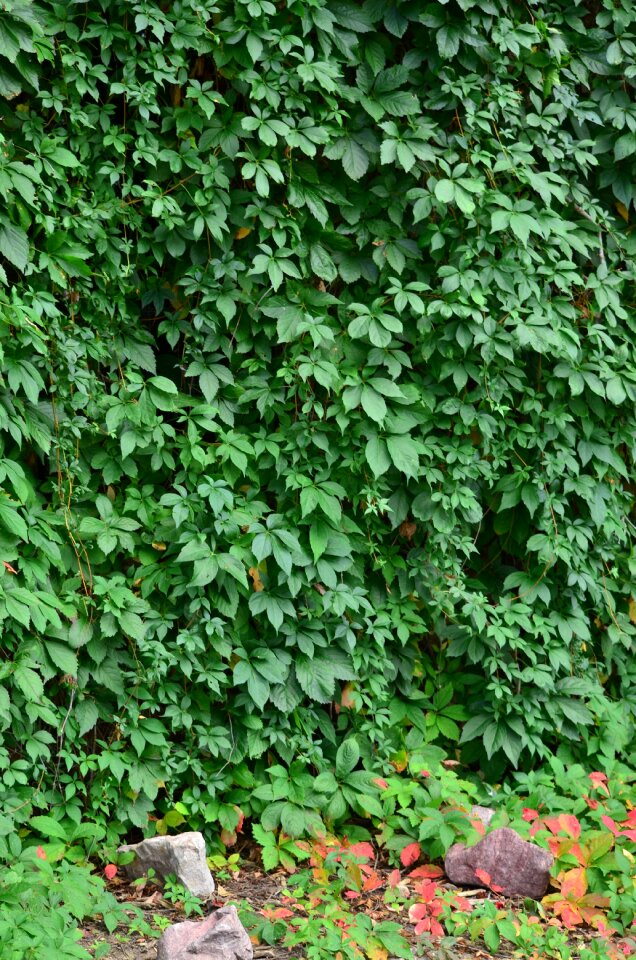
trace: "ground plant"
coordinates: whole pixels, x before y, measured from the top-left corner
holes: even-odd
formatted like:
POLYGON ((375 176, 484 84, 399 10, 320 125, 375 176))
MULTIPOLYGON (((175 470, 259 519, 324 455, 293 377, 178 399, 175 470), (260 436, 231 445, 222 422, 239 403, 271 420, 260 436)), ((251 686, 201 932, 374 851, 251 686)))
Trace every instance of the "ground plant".
MULTIPOLYGON (((436 864, 455 839, 476 839, 468 801, 498 799, 504 816, 556 850, 555 919, 593 927, 601 913, 623 936, 629 926, 635 717, 636 567, 634 513, 636 430, 635 296, 636 12, 632 0, 512 0, 293 0, 91 0, 8 0, 0 11, 0 861, 12 863, 33 846, 70 874, 93 858, 110 864, 121 837, 202 829, 215 858, 228 858, 240 838, 256 838, 269 867, 296 868, 321 836, 378 844, 396 870, 403 851, 436 864), (522 784, 533 821, 519 813, 522 784)), ((442 925, 443 906, 427 886, 415 922, 442 925)))

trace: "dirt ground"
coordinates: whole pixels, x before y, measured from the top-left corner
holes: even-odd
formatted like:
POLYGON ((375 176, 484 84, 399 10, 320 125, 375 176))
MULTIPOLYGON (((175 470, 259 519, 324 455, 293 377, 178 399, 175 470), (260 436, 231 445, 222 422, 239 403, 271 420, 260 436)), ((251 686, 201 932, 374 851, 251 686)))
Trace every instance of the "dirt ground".
MULTIPOLYGON (((216 880, 217 886, 214 899, 204 906, 204 915, 227 903, 247 902, 256 912, 265 906, 280 906, 282 892, 288 884, 288 874, 265 874, 255 864, 247 862, 238 876, 216 880)), ((164 900, 158 887, 140 888, 118 878, 110 888, 124 905, 140 909, 146 921, 155 929, 188 919, 197 920, 196 914, 187 919, 182 910, 164 900)), ((109 944, 108 960, 156 960, 158 937, 149 937, 118 930, 110 935, 101 924, 84 924, 84 936, 80 943, 90 950, 105 942, 109 944)), ((499 960, 510 960, 511 953, 503 952, 493 955, 481 944, 475 944, 462 938, 453 941, 449 939, 433 942, 410 935, 414 956, 429 960, 485 960, 490 957, 499 960)), ((405 921, 404 932, 407 937, 412 929, 405 915, 399 915, 387 909, 383 901, 382 891, 367 896, 356 904, 357 908, 377 919, 405 921)), ((258 945, 254 947, 254 960, 292 960, 303 957, 302 948, 297 948, 293 953, 279 946, 258 945)), ((478 898, 487 896, 485 890, 463 891, 478 898)))
MULTIPOLYGON (((259 910, 266 904, 277 905, 283 888, 287 882, 287 874, 269 875, 248 864, 237 877, 217 881, 217 887, 214 899, 204 906, 204 915, 227 903, 238 903, 246 899, 255 910, 259 910)), ((109 934, 101 923, 83 925, 84 935, 80 943, 89 950, 106 941, 109 945, 108 960, 156 960, 158 937, 145 937, 135 933, 130 934, 121 929, 109 934)), ((176 923, 186 919, 197 920, 196 914, 186 918, 183 912, 162 898, 161 891, 155 888, 145 891, 131 885, 122 880, 113 885, 112 890, 121 903, 141 910, 145 919, 154 929, 167 922, 176 923)), ((285 949, 267 946, 254 946, 254 960, 289 960, 293 955, 285 949)))

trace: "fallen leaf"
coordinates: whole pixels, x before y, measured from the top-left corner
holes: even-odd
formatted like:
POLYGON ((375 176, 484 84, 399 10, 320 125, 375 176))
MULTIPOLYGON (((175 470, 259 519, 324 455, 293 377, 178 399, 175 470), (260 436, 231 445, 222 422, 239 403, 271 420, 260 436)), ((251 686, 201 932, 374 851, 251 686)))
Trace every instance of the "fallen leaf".
POLYGON ((413 864, 419 859, 421 851, 420 845, 418 842, 414 842, 404 847, 400 855, 400 859, 403 866, 407 867, 413 864))
POLYGON ((347 848, 350 853, 357 857, 367 859, 375 859, 375 854, 374 850, 370 842, 362 841, 351 845, 347 848))

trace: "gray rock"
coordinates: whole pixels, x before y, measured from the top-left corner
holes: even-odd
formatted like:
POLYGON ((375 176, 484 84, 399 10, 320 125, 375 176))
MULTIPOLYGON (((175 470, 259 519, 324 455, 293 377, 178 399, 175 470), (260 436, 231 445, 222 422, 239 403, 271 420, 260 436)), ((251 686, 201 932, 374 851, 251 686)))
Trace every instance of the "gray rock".
POLYGON ((473 805, 471 809, 471 817, 479 819, 487 828, 497 811, 494 808, 477 805, 473 805))
POLYGON ((163 880, 168 874, 174 874, 182 885, 194 895, 202 899, 207 899, 212 895, 215 889, 214 881, 206 862, 206 849, 202 834, 198 832, 189 832, 173 836, 159 836, 144 840, 137 844, 125 845, 118 848, 118 853, 134 852, 136 856, 132 862, 123 867, 130 878, 135 879, 146 875, 150 868, 154 869, 156 875, 163 880))
POLYGON ((454 844, 446 854, 445 871, 452 883, 474 887, 489 885, 476 875, 476 870, 482 870, 490 876, 491 883, 501 888, 504 896, 525 896, 540 900, 546 892, 553 858, 549 851, 522 839, 515 831, 509 828, 498 828, 491 832, 475 845, 469 848, 462 844, 454 844))
POLYGON ((157 960, 191 960, 196 957, 200 960, 252 960, 253 952, 249 936, 241 924, 235 906, 229 905, 221 908, 201 921, 187 921, 176 924, 166 930, 158 943, 157 960))

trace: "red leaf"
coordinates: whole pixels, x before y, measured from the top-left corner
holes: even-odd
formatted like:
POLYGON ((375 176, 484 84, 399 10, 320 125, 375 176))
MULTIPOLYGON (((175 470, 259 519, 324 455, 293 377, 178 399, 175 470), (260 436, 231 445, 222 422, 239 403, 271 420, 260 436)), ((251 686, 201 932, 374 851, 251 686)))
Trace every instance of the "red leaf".
POLYGON ((401 881, 401 875, 399 869, 394 869, 389 875, 387 883, 390 888, 394 888, 398 886, 401 881))
POLYGON ((39 845, 36 849, 36 855, 39 859, 46 860, 47 856, 45 851, 41 845, 39 845))
POLYGON ((345 897, 348 899, 352 900, 360 898, 361 895, 359 891, 352 890, 348 890, 346 891, 345 892, 345 897))
POLYGON ((601 772, 591 772, 588 776, 591 781, 596 785, 608 782, 607 781, 607 775, 601 772))
POLYGON ((17 571, 11 566, 11 564, 6 561, 2 561, 6 569, 11 573, 15 575, 17 575, 17 571))
POLYGON ((536 809, 524 807, 522 810, 522 819, 527 822, 532 822, 539 816, 539 812, 536 809))
POLYGON ((475 871, 476 877, 486 886, 490 887, 492 881, 490 874, 486 871, 478 867, 475 871))
POLYGON ((417 888, 417 892, 422 898, 424 903, 429 904, 434 900, 437 894, 437 884, 429 880, 430 881, 425 881, 417 888))
POLYGON ((108 864, 104 869, 104 874, 108 880, 112 880, 117 874, 118 870, 117 866, 113 864, 108 864))
POLYGON ((400 855, 400 859, 403 866, 408 867, 414 863, 419 859, 421 852, 420 844, 418 842, 414 842, 407 845, 402 851, 400 855))
POLYGON ((602 823, 615 835, 613 836, 618 836, 620 832, 618 826, 612 818, 607 815, 602 815, 601 818, 602 823))
POLYGON ((424 878, 433 879, 441 877, 445 874, 442 868, 431 864, 427 864, 416 868, 408 874, 408 878, 417 879, 424 878))
POLYGON ((350 853, 359 858, 372 859, 375 857, 374 849, 370 843, 362 841, 351 845, 348 849, 350 853))
POLYGON ((411 921, 414 922, 422 919, 428 915, 428 908, 426 903, 416 903, 409 908, 408 916, 411 921))

